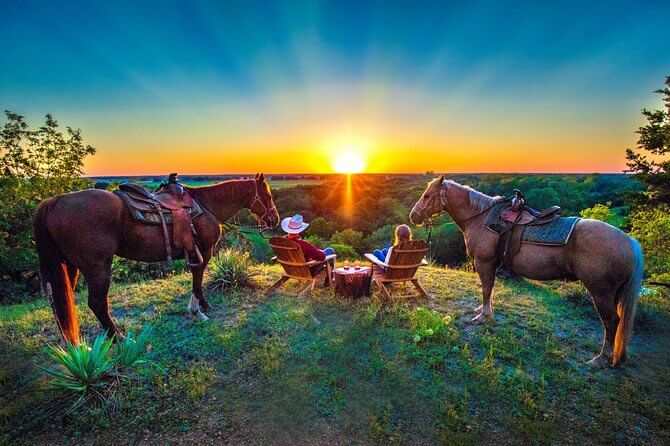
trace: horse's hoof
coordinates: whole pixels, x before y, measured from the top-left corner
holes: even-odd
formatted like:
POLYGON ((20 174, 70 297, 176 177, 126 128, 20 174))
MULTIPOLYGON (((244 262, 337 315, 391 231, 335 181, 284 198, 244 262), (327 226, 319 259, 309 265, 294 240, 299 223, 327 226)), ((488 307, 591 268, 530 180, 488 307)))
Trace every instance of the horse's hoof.
POLYGON ((197 319, 199 319, 205 321, 209 320, 209 319, 203 312, 199 311, 192 313, 192 315, 197 319))
POLYGON ((200 303, 201 310, 206 313, 212 309, 212 305, 206 300, 203 299, 200 303))
POLYGON ((589 366, 594 369, 598 370, 607 368, 611 366, 611 361, 605 357, 601 355, 598 355, 586 363, 589 366))
POLYGON ((476 325, 481 325, 487 322, 489 318, 483 314, 481 313, 476 316, 470 320, 470 323, 476 325))

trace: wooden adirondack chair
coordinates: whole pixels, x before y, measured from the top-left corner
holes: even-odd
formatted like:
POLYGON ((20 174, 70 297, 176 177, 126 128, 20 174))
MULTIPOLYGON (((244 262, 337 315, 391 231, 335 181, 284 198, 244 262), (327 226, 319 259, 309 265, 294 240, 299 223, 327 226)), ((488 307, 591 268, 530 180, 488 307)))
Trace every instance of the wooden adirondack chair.
POLYGON ((313 261, 307 262, 299 245, 293 241, 282 237, 273 237, 268 241, 276 256, 274 259, 283 266, 284 271, 283 276, 266 291, 267 296, 271 294, 288 280, 293 279, 310 282, 306 288, 299 293, 299 297, 310 293, 314 288, 317 280, 325 278, 326 282, 330 287, 332 279, 332 272, 329 260, 335 260, 336 254, 329 255, 322 261, 313 261), (310 267, 326 264, 323 268, 313 276, 310 267))
POLYGON ((415 240, 402 243, 393 248, 388 264, 383 262, 372 254, 365 254, 365 258, 369 260, 373 265, 373 281, 379 288, 383 296, 387 299, 391 300, 391 295, 385 285, 392 282, 411 282, 423 298, 428 298, 427 294, 415 276, 416 272, 419 267, 428 265, 428 263, 424 258, 429 249, 428 244, 422 240, 415 240))

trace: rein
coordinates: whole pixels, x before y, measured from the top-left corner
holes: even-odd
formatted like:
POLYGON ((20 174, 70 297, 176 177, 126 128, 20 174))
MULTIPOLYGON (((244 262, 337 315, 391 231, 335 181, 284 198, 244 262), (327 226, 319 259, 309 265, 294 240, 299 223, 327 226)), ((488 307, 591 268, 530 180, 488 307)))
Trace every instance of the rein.
POLYGON ((264 233, 271 229, 264 223, 264 218, 269 214, 276 211, 276 207, 274 203, 269 207, 264 204, 260 197, 257 184, 255 184, 255 196, 248 208, 250 212, 258 224, 255 226, 242 225, 235 222, 223 222, 222 225, 235 232, 246 234, 254 234, 256 230, 261 237, 265 239, 269 239, 272 237, 267 237, 264 233), (263 207, 264 213, 259 217, 253 209, 257 203, 263 207))

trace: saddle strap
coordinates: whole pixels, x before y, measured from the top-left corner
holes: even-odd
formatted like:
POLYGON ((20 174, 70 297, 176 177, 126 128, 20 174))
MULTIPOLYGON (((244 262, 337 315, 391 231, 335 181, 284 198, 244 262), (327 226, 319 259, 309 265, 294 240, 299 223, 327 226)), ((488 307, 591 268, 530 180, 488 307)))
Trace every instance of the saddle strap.
POLYGON ((499 267, 508 271, 513 272, 512 261, 514 257, 520 249, 521 241, 521 237, 524 226, 518 224, 522 217, 522 213, 519 212, 515 220, 505 232, 500 236, 504 236, 504 240, 502 252, 502 256, 499 267))
POLYGON ((172 263, 172 254, 170 240, 166 222, 160 204, 156 202, 157 210, 158 208, 158 213, 163 231, 164 240, 165 240, 167 259, 169 265, 173 264, 172 263))

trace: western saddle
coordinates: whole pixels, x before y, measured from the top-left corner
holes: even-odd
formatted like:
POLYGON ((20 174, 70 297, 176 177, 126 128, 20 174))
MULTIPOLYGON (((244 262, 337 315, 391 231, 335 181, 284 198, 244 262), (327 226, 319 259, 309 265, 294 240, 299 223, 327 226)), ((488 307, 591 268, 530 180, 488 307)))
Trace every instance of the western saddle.
POLYGON ((187 265, 192 268, 202 265, 203 259, 197 244, 197 234, 191 220, 205 212, 201 206, 179 182, 177 173, 171 173, 168 182, 161 184, 157 190, 152 193, 137 184, 126 182, 119 185, 119 189, 113 192, 122 198, 128 207, 132 216, 138 221, 148 224, 157 224, 162 226, 166 248, 167 262, 172 263, 172 245, 178 251, 182 249, 187 265), (172 225, 172 243, 168 230, 167 225, 172 225), (196 259, 192 264, 191 259, 196 259))
POLYGON ((499 214, 503 229, 500 233, 501 239, 499 246, 499 252, 501 252, 501 258, 500 265, 496 273, 500 278, 508 278, 511 274, 511 263, 514 256, 520 249, 522 232, 525 226, 543 225, 552 221, 561 216, 561 208, 558 206, 552 206, 540 212, 537 211, 525 205, 525 198, 519 190, 515 189, 509 208, 504 210, 499 214))

